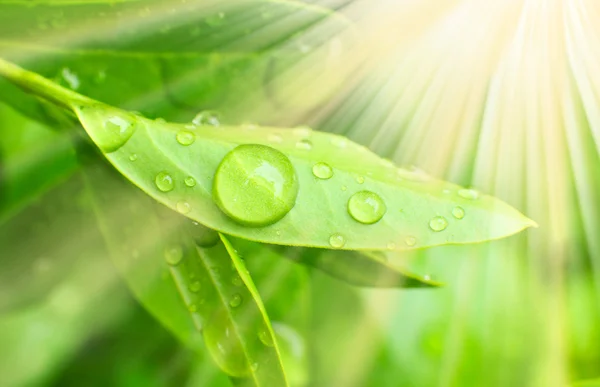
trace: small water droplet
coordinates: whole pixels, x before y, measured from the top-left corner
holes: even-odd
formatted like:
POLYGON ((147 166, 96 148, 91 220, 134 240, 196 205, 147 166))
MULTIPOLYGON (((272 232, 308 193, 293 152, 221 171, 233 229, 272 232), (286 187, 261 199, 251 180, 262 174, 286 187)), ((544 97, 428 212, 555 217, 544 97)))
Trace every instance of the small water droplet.
POLYGON ((391 242, 387 244, 387 249, 390 250, 395 250, 396 248, 396 244, 392 242, 391 242))
POLYGON ((64 80, 70 89, 75 90, 79 89, 81 83, 77 75, 70 69, 66 67, 61 70, 61 76, 64 80))
POLYGON ((160 191, 164 192, 168 192, 173 190, 174 188, 174 184, 173 179, 170 174, 165 171, 161 171, 163 172, 158 173, 155 178, 155 184, 160 191))
POLYGON ((327 164, 323 162, 319 162, 314 165, 312 169, 313 175, 320 179, 324 179, 325 180, 330 179, 333 175, 333 169, 327 164))
POLYGON ((344 185, 340 187, 342 188, 341 189, 342 191, 346 191, 347 189, 348 188, 344 185))
POLYGON ((463 208, 459 206, 455 206, 452 211, 452 215, 457 219, 463 219, 465 215, 465 212, 463 208))
POLYGON ((273 143, 282 143, 283 141, 283 137, 279 134, 270 134, 268 137, 268 141, 269 141, 273 143))
POLYGON ((383 217, 387 210, 386 206, 381 197, 376 193, 369 191, 360 191, 351 196, 348 202, 347 209, 352 218, 361 223, 366 224, 373 224, 379 221, 383 217))
POLYGON ((259 366, 260 365, 256 362, 252 364, 251 367, 252 371, 256 372, 258 370, 259 366))
POLYGON ((458 191, 458 195, 464 199, 475 200, 479 198, 479 192, 473 189, 461 189, 458 191))
POLYGON ((237 147, 227 154, 220 163, 215 176, 213 186, 213 196, 220 209, 233 220, 241 224, 252 227, 261 227, 275 223, 285 216, 294 206, 298 192, 298 182, 294 168, 289 159, 282 152, 264 145, 246 144, 237 147))
POLYGON ((346 148, 348 141, 346 138, 340 137, 333 137, 331 141, 332 145, 333 145, 339 148, 346 148))
POLYGON ((165 258, 166 262, 170 265, 175 266, 179 264, 183 258, 183 251, 181 247, 179 246, 171 246, 166 249, 164 253, 165 258))
POLYGON ((229 303, 229 304, 232 308, 236 308, 240 306, 242 302, 242 299, 240 295, 238 294, 234 294, 231 299, 229 303))
POLYGON ((243 285, 243 282, 240 276, 239 275, 235 275, 232 279, 232 283, 234 286, 238 286, 238 287, 243 285))
POLYGON ((220 121, 221 117, 219 112, 214 111, 202 111, 196 115, 192 121, 193 125, 198 126, 208 125, 209 126, 214 126, 216 127, 220 125, 220 121))
POLYGON ((274 342, 272 336, 268 330, 266 329, 260 329, 258 333, 258 337, 261 342, 265 345, 269 347, 273 347, 274 346, 274 342))
POLYGON ((193 177, 189 176, 185 178, 184 182, 186 186, 190 187, 194 187, 196 185, 196 181, 193 177))
POLYGON ((405 239, 405 244, 410 247, 415 246, 416 244, 416 238, 412 236, 407 236, 405 239))
POLYGON ((182 214, 188 214, 191 210, 191 206, 188 202, 184 201, 178 201, 176 205, 177 211, 182 214))
POLYGON ((250 367, 246 359, 245 352, 233 326, 231 319, 225 308, 221 308, 209 319, 203 330, 203 334, 206 346, 215 361, 222 370, 233 377, 246 377, 250 372, 250 367))
POLYGON ((242 128, 246 130, 256 130, 259 126, 259 125, 252 123, 244 123, 243 125, 242 123, 242 128))
POLYGON ((209 16, 205 18, 205 21, 209 26, 214 27, 222 25, 224 23, 226 14, 223 12, 219 12, 217 13, 209 16))
POLYGON ((198 308, 196 304, 190 304, 188 307, 189 312, 194 313, 196 313, 198 310, 198 308))
POLYGON ((215 231, 206 227, 205 226, 194 221, 190 221, 187 225, 186 229, 195 242, 199 247, 211 247, 218 243, 220 239, 218 233, 215 231))
POLYGON ((129 160, 133 162, 137 160, 138 158, 137 154, 133 153, 135 154, 131 154, 129 157, 129 160))
POLYGON ((356 178, 356 182, 359 184, 363 184, 365 181, 364 177, 360 176, 357 176, 356 178))
POLYGON ((199 281, 193 281, 189 286, 189 290, 194 293, 196 293, 200 291, 201 287, 201 282, 199 281))
POLYGON ((330 246, 334 248, 341 248, 345 245, 346 241, 344 237, 340 234, 339 233, 335 233, 330 236, 329 241, 330 246))
POLYGON ((440 216, 435 216, 437 217, 434 217, 430 220, 429 225, 430 229, 436 232, 438 232, 442 231, 446 229, 448 225, 448 221, 444 217, 440 216))
POLYGON ((431 280, 431 276, 429 275, 425 275, 424 274, 423 279, 427 281, 431 280))
POLYGON ((305 140, 301 140, 296 143, 296 147, 297 149, 306 150, 311 150, 312 148, 312 144, 309 140, 303 139, 305 140))
POLYGON ((188 131, 182 130, 177 133, 176 138, 177 142, 182 145, 187 146, 188 146, 194 143, 196 138, 194 134, 193 133, 188 131))
POLYGON ((166 120, 164 118, 160 117, 156 118, 154 121, 157 123, 161 124, 165 124, 166 122, 166 120))

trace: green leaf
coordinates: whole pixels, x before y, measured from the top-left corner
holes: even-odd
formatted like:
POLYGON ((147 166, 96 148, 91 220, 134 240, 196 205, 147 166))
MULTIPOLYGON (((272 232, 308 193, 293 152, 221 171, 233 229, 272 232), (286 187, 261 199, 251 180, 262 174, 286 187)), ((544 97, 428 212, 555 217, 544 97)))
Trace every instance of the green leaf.
MULTIPOLYGON (((280 113, 285 106, 287 116, 294 111, 304 112, 325 101, 344 80, 338 68, 340 41, 326 41, 348 28, 349 22, 328 9, 295 1, 231 0, 220 2, 179 2, 175 6, 171 0, 70 2, 71 1, 0 2, 0 56, 14 61, 81 93, 117 106, 142 112, 148 116, 187 120, 202 108, 218 109, 227 115, 235 115, 236 120, 255 120, 263 113, 280 113), (312 89, 311 94, 293 92, 289 85, 293 79, 312 89), (319 65, 303 66, 307 57, 319 65)), ((16 108, 37 119, 52 122, 45 109, 36 100, 24 98, 18 89, 0 81, 0 95, 16 108)))
POLYGON ((42 125, 26 118, 7 106, 0 105, 0 223, 4 223, 12 216, 17 213, 38 196, 52 188, 59 182, 67 178, 77 167, 70 139, 69 133, 57 133, 42 125))
POLYGON ((61 87, 37 75, 2 60, 0 64, 0 73, 20 86, 61 106, 73 109, 90 136, 113 165, 132 182, 157 200, 218 231, 251 240, 275 244, 358 250, 397 250, 486 241, 508 236, 536 224, 516 210, 498 199, 417 173, 400 169, 363 147, 340 136, 299 128, 292 130, 256 126, 226 127, 198 126, 153 121, 119 109, 105 105, 61 87), (274 187, 264 189, 256 183, 251 190, 240 188, 240 197, 234 197, 235 187, 250 178, 266 182, 274 187), (261 227, 247 227, 248 219, 234 218, 244 210, 239 203, 243 203, 261 227), (270 160, 267 170, 261 169, 261 159, 270 160), (289 200, 296 188, 300 187, 295 202, 289 200), (236 153, 225 158, 234 148, 236 153), (271 208, 278 212, 271 216, 271 208), (274 208, 276 202, 283 205, 274 208))
POLYGON ((197 247, 198 256, 196 260, 187 259, 176 265, 172 270, 177 270, 179 279, 188 282, 188 290, 196 286, 198 294, 190 294, 190 307, 200 315, 203 321, 203 334, 207 348, 220 368, 233 378, 244 380, 239 383, 257 386, 286 386, 287 382, 270 322, 259 295, 243 262, 225 236, 221 236, 214 246, 197 247))
POLYGON ((189 227, 187 233, 183 226, 188 220, 161 206, 157 208, 147 196, 123 183, 120 177, 102 165, 88 163, 84 169, 97 201, 96 210, 114 262, 138 300, 162 323, 187 345, 196 350, 200 349, 200 333, 202 329, 206 347, 221 369, 231 376, 238 378, 250 378, 255 386, 270 385, 285 385, 285 378, 267 315, 250 277, 233 249, 226 240, 222 244, 215 232, 198 225, 189 227))
POLYGON ((388 288, 392 287, 411 288, 434 288, 443 285, 426 277, 422 277, 403 269, 389 263, 384 255, 376 252, 325 250, 326 249, 295 249, 287 252, 286 257, 306 265, 314 267, 336 278, 357 286, 388 288))
MULTIPOLYGON (((85 164, 82 170, 95 211, 98 224, 103 235, 112 261, 132 292, 140 303, 181 341, 191 348, 198 349, 201 344, 202 339, 174 281, 169 274, 169 266, 165 260, 165 255, 172 246, 173 235, 164 233, 165 219, 158 218, 155 209, 155 203, 142 193, 133 189, 116 173, 109 166, 102 162, 86 160, 87 154, 79 155, 85 164)), ((177 224, 168 221, 168 227, 176 228, 177 224)))

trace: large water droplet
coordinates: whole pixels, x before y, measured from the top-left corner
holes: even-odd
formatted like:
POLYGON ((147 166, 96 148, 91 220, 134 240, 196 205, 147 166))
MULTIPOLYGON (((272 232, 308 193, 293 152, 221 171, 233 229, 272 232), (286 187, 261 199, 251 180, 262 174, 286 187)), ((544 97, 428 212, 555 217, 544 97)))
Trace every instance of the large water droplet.
POLYGON ((115 115, 105 120, 100 131, 95 132, 93 136, 101 149, 106 153, 110 153, 115 151, 122 147, 129 139, 135 131, 135 126, 133 120, 122 116, 117 116, 115 115))
POLYGON ((474 200, 479 198, 479 192, 473 189, 461 189, 458 191, 458 195, 463 198, 465 199, 474 200))
POLYGON ((335 233, 330 236, 329 241, 330 246, 334 248, 342 248, 345 244, 346 242, 345 237, 338 233, 335 233))
POLYGON ((196 115, 192 121, 193 125, 198 126, 206 125, 211 126, 215 126, 215 127, 220 125, 220 113, 213 111, 202 111, 196 115))
POLYGON ((330 179, 333 175, 333 169, 327 164, 323 162, 319 162, 314 165, 312 169, 313 175, 320 179, 330 179))
POLYGON ((195 139, 195 135, 191 132, 183 130, 177 133, 176 138, 177 142, 182 145, 187 146, 188 146, 194 143, 195 139))
POLYGON ((237 377, 242 377, 246 376, 250 373, 250 369, 244 353, 244 350, 240 342, 226 309, 220 309, 210 318, 203 330, 203 334, 206 346, 215 361, 223 371, 232 376, 237 377))
POLYGON ((357 221, 364 224, 372 224, 378 222, 384 215, 387 209, 385 204, 382 199, 378 194, 368 191, 360 191, 351 196, 348 202, 348 213, 357 221))
POLYGON ((290 161, 284 154, 268 146, 252 144, 248 145, 240 145, 226 155, 218 167, 213 184, 213 196, 218 206, 224 213, 237 222, 246 226, 259 227, 270 225, 280 220, 293 208, 298 192, 298 183, 295 171, 290 161))
POLYGON ((463 219, 465 215, 465 212, 463 208, 459 206, 455 206, 452 211, 452 215, 457 219, 463 219))
POLYGON ((240 295, 238 294, 234 294, 231 299, 229 303, 229 304, 232 308, 236 308, 240 306, 242 302, 242 299, 240 295))
POLYGON ((429 223, 429 226, 433 231, 438 232, 442 231, 446 229, 448 225, 448 221, 444 217, 440 216, 435 216, 437 217, 432 218, 429 223))
POLYGON ((175 266, 179 264, 183 258, 183 251, 181 247, 179 246, 171 246, 166 249, 164 253, 165 258, 166 262, 170 265, 175 266))
POLYGON ((155 178, 155 183, 158 189, 163 192, 168 192, 173 190, 174 188, 174 184, 173 179, 170 174, 164 171, 163 171, 159 173, 158 173, 155 178))

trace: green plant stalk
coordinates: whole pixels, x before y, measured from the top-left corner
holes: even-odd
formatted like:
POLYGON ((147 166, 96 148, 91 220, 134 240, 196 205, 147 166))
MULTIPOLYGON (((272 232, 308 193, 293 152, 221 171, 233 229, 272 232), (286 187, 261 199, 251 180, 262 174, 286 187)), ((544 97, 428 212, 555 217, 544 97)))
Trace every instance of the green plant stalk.
POLYGON ((26 70, 10 62, 0 58, 0 75, 12 82, 26 91, 41 97, 67 110, 73 110, 73 102, 84 105, 93 104, 93 100, 63 87, 35 73, 26 70))

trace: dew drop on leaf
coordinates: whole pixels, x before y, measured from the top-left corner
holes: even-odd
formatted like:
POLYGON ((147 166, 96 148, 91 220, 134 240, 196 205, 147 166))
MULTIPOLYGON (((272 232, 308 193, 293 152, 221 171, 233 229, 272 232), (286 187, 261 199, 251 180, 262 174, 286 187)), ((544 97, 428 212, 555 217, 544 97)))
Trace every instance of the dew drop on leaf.
POLYGON ((213 246, 217 244, 220 239, 218 234, 216 231, 206 227, 192 220, 188 225, 187 230, 190 235, 193 239, 197 246, 205 248, 213 246))
POLYGON ((284 217, 294 206, 298 192, 298 183, 295 171, 290 161, 283 153, 264 145, 247 144, 238 146, 225 156, 218 167, 213 184, 213 197, 218 206, 225 214, 238 223, 252 227, 261 227, 275 223, 284 217))
POLYGON ((225 19, 225 13, 223 12, 219 12, 217 13, 209 16, 205 18, 205 23, 212 27, 214 27, 219 26, 223 24, 225 19))
POLYGON ((177 142, 182 145, 187 146, 188 146, 194 143, 195 139, 195 135, 191 132, 183 130, 177 133, 176 138, 177 142))
POLYGON ((194 313, 195 313, 199 310, 198 309, 196 304, 190 304, 188 307, 189 312, 194 313))
POLYGON ((312 132, 312 128, 311 128, 308 126, 300 126, 293 129, 293 133, 296 135, 305 137, 310 135, 312 132))
POLYGON ((471 189, 461 189, 458 191, 458 195, 464 199, 475 200, 479 198, 479 192, 475 190, 471 189))
POLYGON ((202 111, 195 116, 192 121, 192 124, 196 126, 204 126, 202 125, 214 126, 216 127, 220 125, 220 113, 213 111, 202 111))
POLYGON ((405 239, 405 244, 410 247, 415 246, 416 244, 416 238, 412 236, 407 236, 405 239))
POLYGON ((356 182, 359 184, 363 184, 365 181, 364 177, 360 176, 357 176, 356 178, 356 182))
POLYGON ((203 330, 203 334, 206 346, 215 361, 221 369, 229 375, 236 377, 243 377, 248 375, 250 371, 244 352, 243 348, 236 334, 230 318, 226 310, 223 308, 217 311, 209 320, 203 330))
POLYGON ((137 154, 133 153, 135 154, 131 154, 129 157, 129 160, 133 162, 137 160, 138 158, 137 154))
POLYGON ((235 275, 232 279, 232 281, 231 281, 234 286, 238 286, 239 287, 243 285, 243 282, 240 276, 239 275, 235 275))
POLYGON ((174 188, 174 184, 172 176, 168 173, 164 171, 163 171, 159 173, 158 173, 155 178, 155 184, 160 191, 164 192, 168 192, 173 190, 174 188))
POLYGON ((301 140, 296 143, 296 147, 297 149, 306 150, 311 150, 312 148, 312 144, 309 140, 303 139, 305 140, 301 140))
POLYGON ((189 176, 184 179, 184 181, 185 185, 189 187, 194 187, 196 185, 196 181, 193 177, 189 176))
POLYGON ((463 208, 459 206, 455 206, 452 211, 452 215, 457 219, 463 219, 465 215, 465 212, 463 208))
POLYGON ((201 288, 201 284, 200 281, 193 281, 189 286, 189 290, 194 293, 195 293, 199 292, 201 288))
POLYGON ((330 236, 329 241, 330 246, 334 248, 342 248, 345 244, 346 242, 345 237, 338 233, 335 233, 330 236))
POLYGON ((442 231, 446 229, 448 225, 448 221, 444 217, 440 216, 436 216, 430 220, 429 225, 430 229, 436 232, 438 232, 442 231))
POLYGON ((396 244, 392 242, 391 242, 387 244, 387 249, 390 250, 395 250, 396 248, 396 244))
POLYGON ((342 191, 346 191, 347 189, 348 188, 344 185, 340 187, 342 188, 341 189, 342 191))
POLYGON ((323 162, 319 162, 314 165, 312 169, 313 175, 320 179, 325 179, 323 180, 330 179, 333 175, 333 169, 327 164, 323 162))
POLYGON ((269 330, 263 328, 259 330, 258 335, 259 340, 265 345, 269 347, 273 347, 274 346, 274 342, 272 336, 269 331, 269 330))
POLYGON ((364 224, 373 224, 379 221, 383 217, 387 210, 386 206, 381 197, 376 193, 369 191, 360 191, 351 196, 348 202, 348 213, 357 221, 364 224))
POLYGON ((283 137, 279 134, 272 134, 268 136, 268 140, 273 143, 282 143, 283 141, 283 137))
POLYGON ((229 303, 229 304, 232 308, 236 308, 240 306, 242 302, 242 299, 240 295, 238 294, 234 294, 231 299, 229 303))
POLYGON ((166 262, 170 265, 175 266, 179 264, 183 258, 183 251, 181 247, 179 246, 171 246, 166 249, 164 254, 166 262))
POLYGON ((183 201, 179 201, 176 205, 177 211, 182 214, 186 214, 190 212, 191 210, 191 205, 187 202, 183 201))
POLYGON ((106 153, 110 153, 115 151, 122 147, 129 139, 133 134, 135 130, 135 125, 131 120, 121 116, 112 116, 105 121, 101 131, 97 133, 96 141, 101 149, 106 153))

